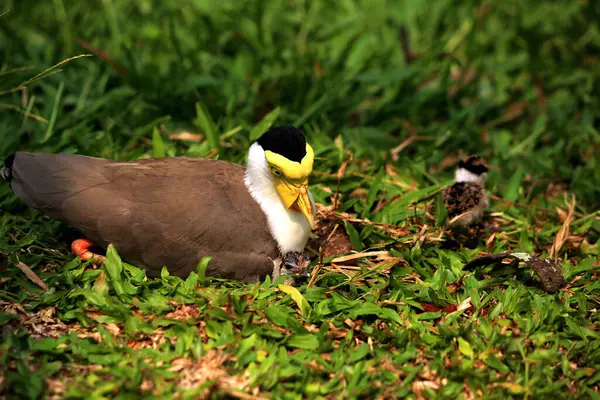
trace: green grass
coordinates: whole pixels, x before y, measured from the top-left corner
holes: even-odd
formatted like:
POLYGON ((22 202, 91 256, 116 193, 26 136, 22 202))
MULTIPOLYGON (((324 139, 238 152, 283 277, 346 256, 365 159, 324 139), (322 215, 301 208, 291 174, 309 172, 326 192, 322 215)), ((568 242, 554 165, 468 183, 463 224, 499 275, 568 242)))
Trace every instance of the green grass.
POLYGON ((317 154, 312 190, 330 225, 337 223, 357 251, 387 251, 384 256, 332 263, 329 256, 319 264, 315 283, 291 288, 273 282, 251 285, 205 279, 201 269, 184 281, 166 274, 153 281, 112 253, 101 270, 78 262, 68 251, 68 231, 61 225, 24 206, 5 185, 0 185, 0 395, 9 398, 168 398, 176 392, 180 397, 367 398, 600 398, 599 269, 600 217, 600 63, 600 6, 592 1, 344 0, 247 1, 57 0, 36 3, 8 0, 0 8, 0 156, 22 150, 78 153, 125 160, 161 155, 210 156, 241 163, 251 139, 269 124, 295 123, 305 132, 317 154), (492 165, 488 186, 494 200, 477 240, 459 247, 450 247, 438 190, 452 179, 454 163, 460 155, 479 153, 492 165), (529 266, 493 266, 466 272, 462 266, 482 252, 524 251, 547 258, 554 242, 568 287, 546 294, 529 266), (61 61, 81 54, 94 55, 69 61, 22 89, 20 85, 61 61), (19 261, 31 268, 49 288, 43 291, 18 268, 19 261), (172 136, 179 132, 202 133, 202 140, 184 141, 172 136), (330 208, 338 192, 336 213, 330 208))

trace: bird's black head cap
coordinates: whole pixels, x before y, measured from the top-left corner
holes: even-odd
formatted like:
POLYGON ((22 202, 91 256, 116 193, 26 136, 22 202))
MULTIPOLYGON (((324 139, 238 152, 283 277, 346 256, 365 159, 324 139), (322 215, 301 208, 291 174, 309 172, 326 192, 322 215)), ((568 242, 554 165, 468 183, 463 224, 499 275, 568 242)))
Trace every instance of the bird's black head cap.
POLYGON ((306 139, 299 129, 290 125, 286 125, 286 126, 274 127, 265 132, 257 141, 262 148, 266 151, 267 150, 280 155, 292 161, 301 162, 306 154, 306 139))
POLYGON ((471 155, 466 157, 458 163, 458 168, 463 168, 472 173, 476 175, 480 175, 488 172, 488 167, 484 160, 479 156, 475 155, 471 155))

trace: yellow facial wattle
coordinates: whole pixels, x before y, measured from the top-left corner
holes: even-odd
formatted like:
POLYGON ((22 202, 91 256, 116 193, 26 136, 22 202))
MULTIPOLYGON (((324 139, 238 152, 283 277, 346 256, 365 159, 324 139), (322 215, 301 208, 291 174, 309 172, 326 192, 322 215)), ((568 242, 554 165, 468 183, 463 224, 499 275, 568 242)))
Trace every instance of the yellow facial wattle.
POLYGON ((308 190, 308 178, 312 171, 314 156, 313 149, 306 143, 306 154, 301 162, 294 162, 280 155, 267 150, 265 155, 274 177, 274 182, 278 193, 285 207, 294 209, 304 214, 313 229, 315 225, 315 212, 308 190))
POLYGON ((301 162, 292 161, 281 155, 268 150, 265 151, 265 155, 268 163, 271 167, 277 169, 288 179, 293 181, 307 179, 312 172, 314 157, 314 153, 312 147, 308 144, 306 144, 306 153, 301 162))

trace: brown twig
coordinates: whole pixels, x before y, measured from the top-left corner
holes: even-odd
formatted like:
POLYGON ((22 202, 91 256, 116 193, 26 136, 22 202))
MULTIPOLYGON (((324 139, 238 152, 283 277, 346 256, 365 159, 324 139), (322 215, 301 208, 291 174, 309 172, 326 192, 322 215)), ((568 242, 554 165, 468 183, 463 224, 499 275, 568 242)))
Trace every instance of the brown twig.
POLYGON ((414 56, 410 49, 410 44, 407 27, 403 25, 400 28, 398 35, 400 42, 405 61, 407 65, 411 64, 414 56))
POLYGON ((46 291, 49 289, 47 285, 29 266, 24 263, 20 261, 18 261, 16 265, 29 279, 43 290, 46 291))
POLYGON ((108 64, 118 73, 125 78, 128 74, 128 71, 124 67, 118 63, 110 56, 105 52, 95 47, 90 43, 81 39, 76 39, 79 45, 91 52, 97 56, 108 64))

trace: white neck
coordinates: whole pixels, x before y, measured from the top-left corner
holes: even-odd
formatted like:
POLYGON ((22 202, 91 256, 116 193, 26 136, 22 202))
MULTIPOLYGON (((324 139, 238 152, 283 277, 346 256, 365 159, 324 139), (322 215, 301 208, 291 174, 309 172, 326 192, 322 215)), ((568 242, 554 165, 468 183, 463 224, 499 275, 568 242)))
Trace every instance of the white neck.
POLYGON ((471 172, 464 168, 457 168, 456 172, 455 173, 455 180, 457 183, 460 182, 473 182, 482 183, 485 178, 485 174, 477 175, 471 172))
MULTIPOLYGON (((304 214, 285 207, 275 187, 273 177, 269 170, 263 148, 258 143, 254 143, 249 150, 244 181, 250 193, 260 206, 267 218, 270 231, 279 246, 282 255, 292 251, 303 252, 310 233, 310 225, 304 214)), ((313 203, 313 211, 315 208, 314 201, 309 191, 310 198, 313 203)))

